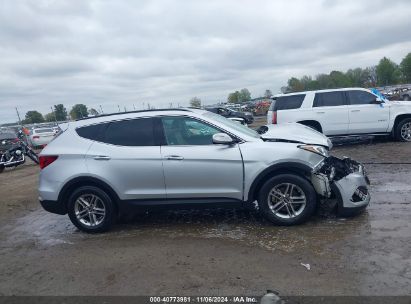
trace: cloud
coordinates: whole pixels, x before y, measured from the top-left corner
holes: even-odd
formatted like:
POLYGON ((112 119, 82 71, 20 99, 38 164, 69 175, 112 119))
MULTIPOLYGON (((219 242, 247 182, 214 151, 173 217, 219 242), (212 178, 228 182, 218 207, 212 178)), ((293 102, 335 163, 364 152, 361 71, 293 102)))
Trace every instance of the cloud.
POLYGON ((207 103, 225 100, 229 92, 246 87, 256 96, 261 95, 266 88, 276 92, 292 76, 313 75, 337 69, 346 70, 353 67, 374 65, 384 55, 398 62, 411 50, 410 17, 411 2, 406 0, 330 1, 211 0, 205 1, 171 0, 142 1, 24 0, 3 0, 0 4, 0 117, 0 123, 16 121, 15 106, 23 113, 35 109, 47 114, 52 104, 63 103, 69 108, 76 103, 84 103, 97 109, 101 104, 106 112, 116 111, 117 107, 140 108, 149 103, 158 107, 178 104, 187 105, 190 97, 197 96, 207 103))

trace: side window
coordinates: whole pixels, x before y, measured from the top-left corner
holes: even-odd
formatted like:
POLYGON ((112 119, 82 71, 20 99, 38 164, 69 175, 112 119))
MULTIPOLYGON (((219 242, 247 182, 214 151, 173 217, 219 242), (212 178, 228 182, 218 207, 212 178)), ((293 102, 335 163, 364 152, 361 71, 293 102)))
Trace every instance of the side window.
POLYGON ((154 138, 154 120, 151 118, 143 118, 137 119, 109 122, 107 127, 101 140, 102 142, 121 146, 152 146, 156 145, 154 138))
POLYGON ((281 96, 276 98, 276 100, 274 108, 276 110, 285 110, 296 109, 300 108, 302 104, 305 97, 305 94, 297 94, 299 95, 281 96))
POLYGON ((191 118, 185 117, 166 117, 162 118, 162 122, 166 141, 168 145, 208 145, 212 144, 212 136, 217 133, 221 133, 221 131, 207 124, 197 120, 191 118))
POLYGON ((316 93, 313 105, 313 107, 318 107, 335 106, 339 106, 346 105, 345 99, 344 92, 340 91, 335 91, 337 92, 332 92, 316 93))
POLYGON ((377 97, 374 95, 370 93, 363 91, 347 91, 350 102, 351 105, 353 105, 370 104, 375 103, 377 97))
POLYGON ((101 131, 105 124, 96 124, 98 125, 93 125, 77 128, 76 131, 78 134, 80 136, 84 138, 93 140, 98 141, 101 134, 101 131))

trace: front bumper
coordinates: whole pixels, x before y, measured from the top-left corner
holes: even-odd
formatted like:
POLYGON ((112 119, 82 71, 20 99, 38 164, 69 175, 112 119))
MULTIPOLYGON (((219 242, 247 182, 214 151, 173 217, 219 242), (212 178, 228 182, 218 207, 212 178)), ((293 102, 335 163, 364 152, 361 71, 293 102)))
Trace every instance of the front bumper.
POLYGON ((369 185, 370 183, 363 165, 355 161, 348 158, 340 159, 332 156, 327 158, 316 168, 312 174, 312 182, 318 194, 323 197, 328 198, 333 198, 337 199, 338 209, 339 213, 348 213, 347 211, 355 212, 363 209, 369 204, 371 197, 369 191, 369 185))

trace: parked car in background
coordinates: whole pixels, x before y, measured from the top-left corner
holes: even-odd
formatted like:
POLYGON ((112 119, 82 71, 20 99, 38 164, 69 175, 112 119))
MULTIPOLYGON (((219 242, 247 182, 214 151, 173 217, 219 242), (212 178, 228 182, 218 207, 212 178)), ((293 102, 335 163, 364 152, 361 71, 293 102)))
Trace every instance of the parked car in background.
POLYGON ((58 134, 60 132, 60 128, 57 126, 53 127, 52 128, 53 132, 56 134, 58 134))
POLYGON ((232 117, 227 118, 235 122, 236 122, 245 126, 248 126, 246 122, 245 123, 245 119, 242 118, 232 117))
POLYGON ((13 147, 13 145, 19 141, 17 134, 14 131, 10 130, 1 130, 0 133, 0 152, 8 150, 13 147))
POLYGON ((155 205, 173 205, 224 204, 230 207, 253 204, 257 200, 261 212, 271 222, 282 225, 296 225, 308 220, 315 210, 320 197, 337 199, 339 212, 353 214, 364 209, 369 204, 368 180, 362 165, 348 158, 340 159, 329 155, 332 144, 325 136, 305 126, 299 124, 266 127, 259 133, 214 113, 197 109, 168 109, 143 111, 101 116, 72 122, 64 126, 56 139, 43 149, 40 155, 39 199, 44 209, 59 214, 68 214, 73 224, 85 232, 101 232, 109 229, 119 215, 130 212, 134 208, 148 208, 155 205))
POLYGON ((245 112, 235 111, 234 110, 223 107, 206 107, 205 110, 215 113, 227 118, 243 118, 247 124, 251 124, 255 121, 254 120, 253 114, 249 112, 245 112))
POLYGON ((33 128, 30 132, 30 142, 33 147, 45 146, 46 145, 50 143, 54 138, 56 134, 53 128, 33 128))
POLYGON ((287 94, 281 94, 274 97, 267 116, 267 124, 281 124, 293 122, 297 122, 310 127, 329 136, 352 136, 362 134, 385 135, 393 135, 397 140, 404 141, 411 141, 411 102, 405 101, 390 101, 366 89, 360 88, 346 88, 338 89, 302 92, 287 94))
POLYGON ((409 88, 402 90, 400 93, 400 100, 409 101, 411 101, 411 88, 409 88))

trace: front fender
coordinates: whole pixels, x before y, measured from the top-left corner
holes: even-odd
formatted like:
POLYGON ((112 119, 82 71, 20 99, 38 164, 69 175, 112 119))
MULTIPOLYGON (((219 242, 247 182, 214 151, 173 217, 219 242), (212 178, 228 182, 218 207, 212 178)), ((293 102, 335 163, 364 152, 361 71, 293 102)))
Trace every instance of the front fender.
POLYGON ((266 168, 257 174, 247 189, 245 189, 245 196, 244 201, 251 203, 256 200, 258 191, 267 179, 278 174, 287 172, 291 172, 301 176, 310 176, 313 169, 307 164, 297 161, 288 161, 274 164, 266 168))

